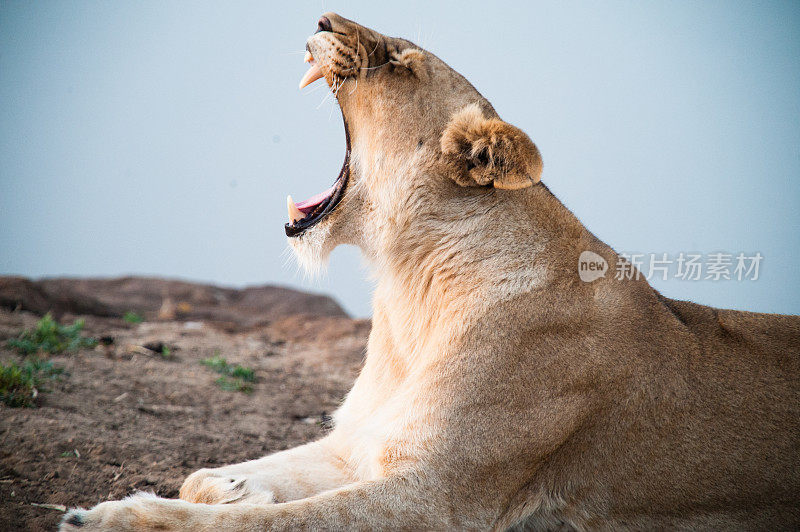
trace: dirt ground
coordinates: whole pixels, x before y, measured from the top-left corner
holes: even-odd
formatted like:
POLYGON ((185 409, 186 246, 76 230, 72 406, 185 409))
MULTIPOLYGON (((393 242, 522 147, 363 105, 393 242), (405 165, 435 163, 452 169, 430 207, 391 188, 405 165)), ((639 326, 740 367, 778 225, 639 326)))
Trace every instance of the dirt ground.
MULTIPOLYGON (((175 497, 184 478, 194 470, 254 459, 319 437, 326 430, 325 422, 350 387, 361 364, 370 322, 339 316, 290 315, 243 329, 201 321, 148 321, 131 325, 118 317, 87 315, 85 333, 114 343, 70 354, 55 355, 50 358, 67 371, 38 396, 38 408, 10 408, 0 403, 0 530, 54 530, 62 515, 59 510, 35 505, 89 506, 143 489, 167 497, 175 497), (218 375, 199 362, 218 353, 230 362, 253 368, 257 377, 252 394, 221 390, 214 382, 218 375), (141 346, 155 342, 169 345, 172 356, 168 359, 141 346)), ((20 358, 4 345, 24 328, 33 328, 40 315, 18 309, 0 311, 0 361, 20 358)), ((61 323, 71 323, 74 314, 61 315, 61 323)))

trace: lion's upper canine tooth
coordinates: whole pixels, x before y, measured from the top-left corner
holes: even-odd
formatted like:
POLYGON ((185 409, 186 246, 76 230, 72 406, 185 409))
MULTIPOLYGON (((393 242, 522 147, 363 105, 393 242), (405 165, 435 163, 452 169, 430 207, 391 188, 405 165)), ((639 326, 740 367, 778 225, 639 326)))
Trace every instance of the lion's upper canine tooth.
POLYGON ((288 216, 291 223, 294 223, 305 218, 305 214, 299 210, 292 199, 290 195, 287 196, 287 200, 288 216))
POLYGON ((308 51, 305 52, 304 61, 305 63, 309 63, 313 61, 313 57, 311 53, 308 51))
POLYGON ((316 63, 312 62, 310 67, 301 80, 299 84, 299 88, 301 89, 313 82, 323 77, 323 73, 319 67, 316 63))

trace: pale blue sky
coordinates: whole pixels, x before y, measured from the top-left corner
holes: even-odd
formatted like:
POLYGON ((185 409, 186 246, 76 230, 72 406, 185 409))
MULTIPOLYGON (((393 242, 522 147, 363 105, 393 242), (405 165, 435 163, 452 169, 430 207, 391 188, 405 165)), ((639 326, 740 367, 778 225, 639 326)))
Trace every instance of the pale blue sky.
POLYGON ((472 81, 506 120, 526 130, 540 148, 545 161, 544 182, 595 234, 621 252, 759 252, 764 256, 758 281, 654 281, 665 295, 717 306, 800 314, 800 2, 456 2, 408 1, 401 3, 326 0, 310 2, 2 2, 0 15, 0 272, 31 276, 152 274, 233 285, 275 283, 333 294, 353 315, 369 315, 370 288, 357 251, 343 247, 334 253, 326 277, 308 281, 285 256, 285 194, 299 200, 330 186, 340 166, 345 144, 338 110, 323 100, 324 91, 298 92, 304 42, 322 11, 332 10, 387 34, 406 37, 432 51, 472 81))

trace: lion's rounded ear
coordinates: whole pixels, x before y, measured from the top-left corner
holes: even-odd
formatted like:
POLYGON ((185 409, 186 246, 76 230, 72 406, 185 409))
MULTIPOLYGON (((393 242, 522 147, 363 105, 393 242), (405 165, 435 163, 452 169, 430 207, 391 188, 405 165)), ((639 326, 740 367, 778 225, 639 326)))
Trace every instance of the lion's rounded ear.
POLYGON ((414 48, 406 48, 402 50, 398 50, 395 46, 391 45, 386 48, 390 56, 389 63, 395 71, 411 75, 419 79, 425 79, 427 75, 427 71, 425 61, 425 55, 421 50, 414 48))
POLYGON ((542 170, 542 160, 538 148, 523 131, 497 118, 486 118, 477 104, 470 104, 454 114, 441 137, 441 152, 454 169, 453 179, 462 186, 482 186, 491 185, 499 189, 514 190, 528 187, 539 182, 542 170))

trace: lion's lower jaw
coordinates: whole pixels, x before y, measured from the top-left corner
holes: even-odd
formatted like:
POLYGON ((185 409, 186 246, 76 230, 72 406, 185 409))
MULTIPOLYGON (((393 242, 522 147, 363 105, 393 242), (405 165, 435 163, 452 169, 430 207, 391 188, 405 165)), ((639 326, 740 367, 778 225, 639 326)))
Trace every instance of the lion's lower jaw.
POLYGON ((341 218, 333 220, 326 220, 321 224, 313 227, 301 235, 288 238, 288 243, 299 266, 310 276, 315 276, 321 273, 327 267, 329 256, 336 247, 342 244, 351 244, 359 246, 360 242, 353 237, 358 231, 341 223, 341 218))
POLYGON ((326 228, 315 228, 317 229, 307 234, 288 238, 288 243, 298 264, 304 272, 310 276, 315 276, 321 273, 327 265, 329 256, 335 246, 329 244, 330 238, 330 231, 326 228))
POLYGON ((346 208, 343 212, 335 211, 329 217, 298 236, 288 238, 288 243, 298 264, 305 273, 310 276, 315 276, 324 271, 327 266, 330 255, 338 245, 353 245, 361 249, 365 254, 370 255, 365 246, 364 234, 367 229, 360 220, 353 216, 351 208, 346 208))

